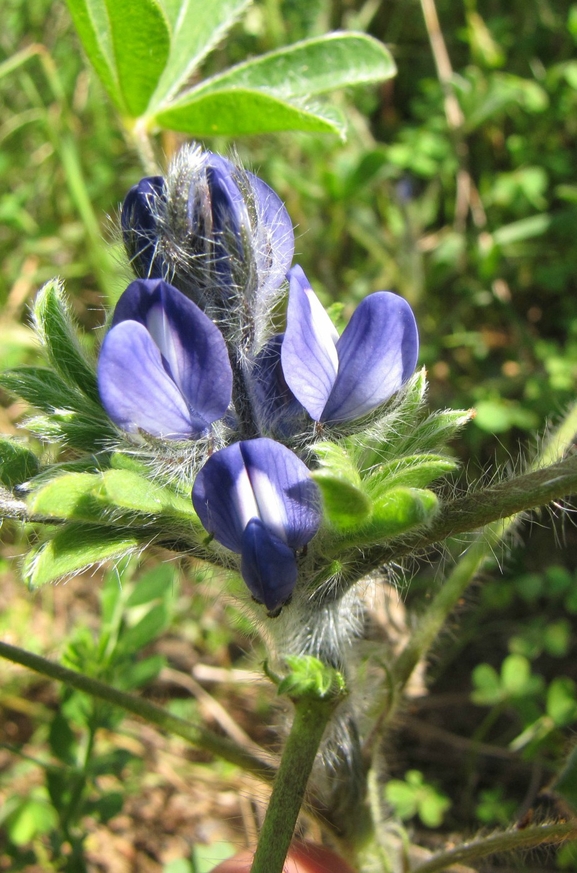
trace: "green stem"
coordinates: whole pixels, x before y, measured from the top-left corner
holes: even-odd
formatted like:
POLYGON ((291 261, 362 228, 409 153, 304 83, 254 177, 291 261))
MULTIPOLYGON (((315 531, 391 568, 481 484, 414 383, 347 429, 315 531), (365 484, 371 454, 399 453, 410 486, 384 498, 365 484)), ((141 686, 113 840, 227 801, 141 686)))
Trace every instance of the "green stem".
POLYGON ((158 175, 162 173, 162 170, 155 154, 154 147, 147 124, 147 119, 144 117, 135 120, 132 124, 130 120, 126 120, 124 125, 130 144, 135 150, 138 156, 144 171, 147 175, 158 175))
POLYGON ((119 690, 98 680, 66 668, 61 665, 17 647, 0 641, 0 657, 22 665, 36 672, 119 707, 168 732, 182 738, 190 743, 226 760, 268 782, 274 778, 275 768, 270 762, 246 749, 204 728, 192 724, 143 699, 119 690))
POLYGON ((570 840, 577 839, 577 822, 527 827, 526 829, 513 830, 497 834, 471 842, 438 854, 424 863, 412 868, 411 873, 438 873, 456 864, 473 862, 488 855, 513 851, 517 849, 527 849, 542 845, 561 843, 570 840))
POLYGON ((294 719, 278 771, 250 873, 282 873, 284 862, 290 845, 310 774, 322 736, 336 705, 335 699, 320 700, 312 697, 304 697, 296 702, 294 719))

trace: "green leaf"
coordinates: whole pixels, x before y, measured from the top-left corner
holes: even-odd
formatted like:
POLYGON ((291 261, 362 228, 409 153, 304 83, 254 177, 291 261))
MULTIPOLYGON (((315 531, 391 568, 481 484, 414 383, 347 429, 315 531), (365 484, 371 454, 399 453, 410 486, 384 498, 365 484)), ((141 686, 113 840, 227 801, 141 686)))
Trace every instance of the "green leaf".
POLYGON ((547 213, 540 213, 502 226, 493 233, 493 240, 497 245, 504 246, 514 243, 521 242, 525 240, 543 235, 550 228, 552 221, 552 216, 547 213))
POLYGON ((126 104, 132 116, 136 117, 144 113, 168 60, 170 47, 170 34, 167 20, 161 7, 155 0, 138 0, 138 4, 131 0, 106 0, 109 16, 119 82, 126 104))
POLYGON ((164 563, 158 565, 135 581, 133 591, 127 599, 125 605, 127 609, 149 603, 154 600, 159 599, 163 599, 168 593, 173 591, 177 578, 176 569, 170 563, 164 563))
POLYGON ((556 726, 560 727, 564 727, 574 722, 577 718, 577 696, 575 683, 569 677, 561 676, 552 680, 547 690, 546 709, 547 714, 552 718, 556 726))
POLYGON ((39 469, 39 460, 31 450, 14 440, 0 437, 0 482, 8 488, 12 488, 16 485, 21 484, 36 475, 39 469))
POLYGON ((135 625, 129 628, 122 633, 119 639, 117 650, 120 653, 135 653, 154 640, 167 626, 170 620, 170 615, 165 603, 159 603, 151 608, 135 625))
POLYGON ((296 43, 245 62, 207 80, 193 90, 195 94, 213 93, 224 89, 237 88, 249 90, 261 90, 280 99, 287 100, 321 94, 340 88, 383 81, 396 75, 395 63, 388 49, 377 40, 365 34, 350 33, 334 33, 296 43))
POLYGON ((436 479, 454 471, 458 465, 453 461, 443 456, 426 454, 419 454, 397 459, 381 465, 365 479, 364 483, 369 494, 377 496, 381 491, 396 487, 407 487, 424 488, 436 479))
POLYGON ((76 749, 77 747, 76 738, 67 720, 61 712, 57 711, 50 725, 49 734, 49 739, 50 749, 53 755, 65 764, 72 765, 76 764, 76 749))
POLYGON ((161 515, 183 516, 190 523, 198 522, 198 518, 193 508, 191 499, 183 497, 168 488, 155 483, 133 471, 112 469, 104 472, 102 480, 107 500, 113 505, 146 514, 161 515))
MULTIPOLYGON (((96 415, 88 415, 84 413, 70 410, 62 410, 48 415, 40 415, 26 420, 26 427, 28 431, 36 435, 43 441, 53 443, 60 442, 88 452, 98 451, 100 453, 104 444, 108 441, 117 437, 116 433, 109 420, 96 415)), ((96 466, 93 459, 90 466, 96 466)))
MULTIPOLYGON (((128 510, 131 514, 178 517, 184 516, 189 523, 197 520, 191 501, 128 470, 109 470, 102 473, 68 473, 54 478, 33 493, 27 502, 32 512, 52 518, 92 521, 109 516, 112 509, 128 510)), ((126 523, 131 519, 124 514, 126 523)))
POLYGON ((30 495, 28 499, 28 506, 32 513, 50 518, 61 518, 79 521, 95 521, 103 516, 106 508, 98 498, 98 492, 101 485, 101 476, 88 473, 68 473, 54 478, 30 495))
POLYGON ((321 466, 311 474, 321 491, 325 518, 335 529, 343 531, 352 526, 357 526, 367 518, 371 511, 371 503, 362 490, 360 476, 349 455, 343 447, 333 443, 324 442, 315 445, 315 452, 319 458, 321 466))
POLYGON ((47 833, 58 825, 58 817, 56 811, 48 802, 43 799, 32 797, 23 801, 16 811, 10 816, 6 823, 6 828, 12 842, 18 846, 23 846, 31 841, 36 835, 47 833))
POLYGON ((162 4, 173 30, 173 35, 168 60, 152 99, 152 107, 157 107, 171 99, 177 91, 189 81, 191 76, 208 53, 218 45, 252 0, 171 0, 162 0, 162 4))
POLYGON ((307 655, 285 657, 286 662, 291 672, 278 683, 278 695, 282 694, 295 698, 309 696, 319 699, 323 699, 342 695, 345 690, 345 683, 342 674, 333 667, 328 666, 313 656, 307 655))
POLYGON ((76 386, 97 404, 100 405, 95 368, 87 359, 82 350, 77 337, 77 331, 71 311, 66 299, 62 283, 57 280, 52 280, 45 285, 37 295, 34 303, 33 314, 37 333, 46 351, 51 364, 64 380, 76 386))
POLYGON ((156 678, 160 672, 166 665, 166 658, 161 655, 154 655, 136 663, 134 663, 131 657, 129 665, 125 670, 117 672, 117 680, 120 687, 124 690, 131 690, 147 684, 156 678))
POLYGON ((233 136, 257 134, 278 131, 296 130, 343 135, 346 127, 344 119, 338 111, 332 108, 294 104, 256 90, 232 88, 196 97, 194 90, 156 115, 155 122, 162 127, 200 137, 223 135, 233 136))
POLYGON ((397 535, 417 525, 421 525, 430 521, 438 508, 438 499, 434 493, 426 489, 406 488, 396 488, 388 492, 380 499, 374 502, 370 526, 379 538, 397 535))
POLYGON ((121 111, 125 109, 114 58, 108 15, 105 0, 66 0, 73 21, 87 55, 101 81, 112 100, 121 111))
POLYGON ((56 373, 51 369, 40 367, 28 367, 22 366, 0 374, 0 386, 9 392, 21 398, 41 410, 48 413, 63 409, 76 410, 89 402, 78 391, 70 386, 56 373))
POLYGON ((94 564, 108 559, 120 557, 136 549, 139 544, 138 538, 125 531, 103 526, 71 523, 56 532, 52 539, 31 550, 26 557, 22 569, 24 579, 32 587, 38 587, 89 567, 94 564))
POLYGON ((68 0, 69 9, 87 54, 108 93, 121 111, 126 111, 134 118, 144 113, 168 60, 170 45, 170 32, 165 12, 155 0, 98 0, 68 0))
POLYGON ((500 677, 492 666, 486 663, 481 663, 475 667, 472 673, 472 679, 475 689, 471 695, 472 702, 480 706, 491 706, 497 704, 502 700, 504 695, 500 677))

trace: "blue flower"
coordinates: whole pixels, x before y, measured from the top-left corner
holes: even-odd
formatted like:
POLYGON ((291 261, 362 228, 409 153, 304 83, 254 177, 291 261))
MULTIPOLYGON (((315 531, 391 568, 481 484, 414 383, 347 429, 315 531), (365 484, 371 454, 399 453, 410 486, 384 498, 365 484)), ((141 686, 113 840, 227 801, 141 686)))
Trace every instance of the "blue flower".
POLYGON ((277 612, 290 597, 297 581, 298 573, 296 550, 304 547, 316 533, 321 521, 319 492, 305 464, 289 449, 271 439, 259 438, 236 443, 212 455, 196 477, 192 494, 193 504, 204 527, 222 545, 241 556, 241 574, 254 598, 265 605, 270 614, 277 612))
POLYGON ((196 305, 168 283, 158 279, 133 281, 119 299, 113 316, 111 329, 104 339, 98 363, 98 386, 103 405, 110 418, 122 429, 128 432, 145 431, 153 436, 171 439, 195 439, 206 433, 212 423, 224 416, 231 401, 232 373, 224 339, 218 329, 196 305))
POLYGON ((289 389, 314 420, 327 423, 348 421, 362 417, 390 399, 410 377, 415 368, 418 355, 418 331, 412 310, 404 299, 390 292, 376 292, 365 298, 356 309, 349 323, 340 337, 300 267, 296 265, 289 273, 290 287, 286 329, 281 350, 282 369, 289 389))

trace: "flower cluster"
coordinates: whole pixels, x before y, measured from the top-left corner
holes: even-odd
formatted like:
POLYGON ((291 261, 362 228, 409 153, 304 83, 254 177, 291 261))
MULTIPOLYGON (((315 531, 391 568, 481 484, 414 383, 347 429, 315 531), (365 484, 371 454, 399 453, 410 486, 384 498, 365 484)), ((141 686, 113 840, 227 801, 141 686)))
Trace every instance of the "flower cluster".
POLYGON ((99 355, 98 374, 100 396, 106 412, 119 429, 140 439, 186 442, 206 437, 210 453, 196 475, 192 495, 195 510, 208 533, 225 548, 240 555, 240 572, 253 597, 273 615, 289 600, 299 578, 299 554, 315 536, 321 524, 320 494, 305 463, 292 449, 314 441, 318 428, 341 427, 378 410, 401 388, 415 370, 419 340, 414 317, 408 303, 389 291, 370 294, 358 307, 340 337, 300 266, 291 267, 295 239, 288 214, 276 194, 260 179, 219 156, 188 147, 179 156, 166 178, 146 177, 131 189, 124 202, 121 221, 125 247, 137 277, 120 297, 99 355), (272 332, 271 310, 288 283, 288 303, 284 333, 272 332))

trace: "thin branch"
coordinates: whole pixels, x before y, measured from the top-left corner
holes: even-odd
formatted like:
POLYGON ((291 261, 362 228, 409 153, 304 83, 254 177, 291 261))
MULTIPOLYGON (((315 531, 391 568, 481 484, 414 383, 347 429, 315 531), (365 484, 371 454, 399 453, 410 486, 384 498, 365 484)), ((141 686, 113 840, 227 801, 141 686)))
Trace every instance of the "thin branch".
POLYGON ((418 865, 412 868, 411 873, 440 873, 455 863, 472 862, 489 855, 513 851, 519 849, 528 849, 542 845, 556 844, 571 840, 577 839, 577 821, 567 823, 555 824, 528 827, 520 830, 512 830, 476 840, 438 854, 423 864, 418 865))
POLYGON ((129 694, 100 681, 64 667, 59 664, 4 642, 0 641, 0 657, 22 665, 34 671, 134 714, 164 730, 182 738, 188 742, 238 766, 267 782, 271 782, 277 769, 270 763, 264 760, 264 752, 258 757, 229 740, 207 729, 190 723, 178 717, 140 697, 129 694))

